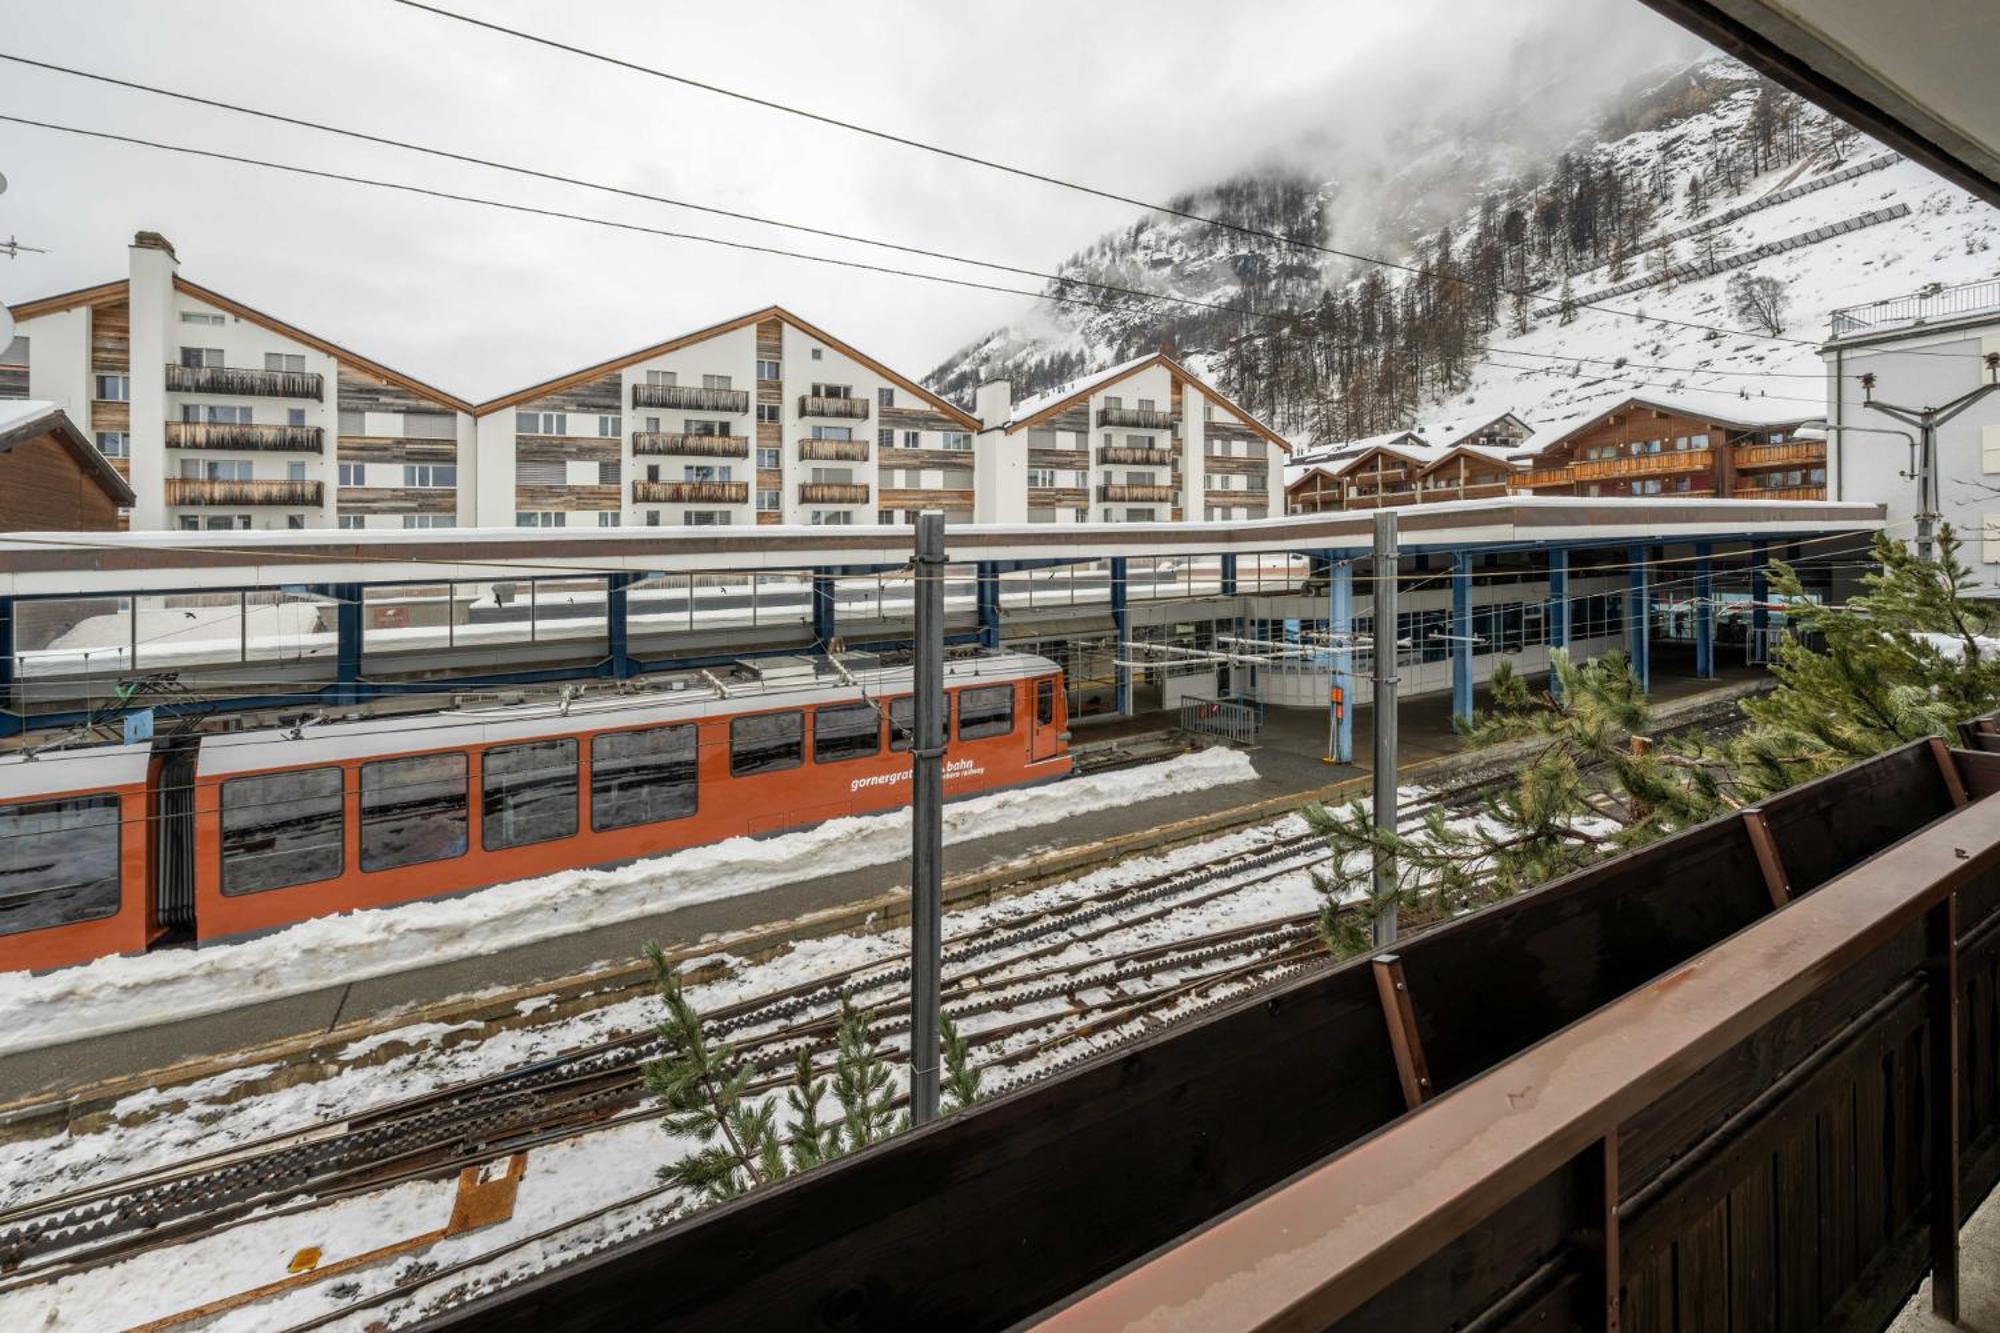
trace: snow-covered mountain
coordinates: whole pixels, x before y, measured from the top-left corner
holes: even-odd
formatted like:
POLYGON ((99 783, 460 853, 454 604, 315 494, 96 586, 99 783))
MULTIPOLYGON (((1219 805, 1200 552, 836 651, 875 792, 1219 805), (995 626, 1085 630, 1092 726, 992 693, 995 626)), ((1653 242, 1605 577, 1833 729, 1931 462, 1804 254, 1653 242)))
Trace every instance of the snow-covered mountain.
POLYGON ((1577 125, 1530 133, 1521 103, 1413 126, 1393 137, 1393 153, 1346 177, 1279 169, 1246 175, 1169 202, 1177 210, 1393 262, 1388 268, 1163 213, 1146 216, 1064 261, 1050 300, 950 357, 927 378, 932 388, 967 402, 977 380, 1005 374, 1021 395, 1166 345, 1304 443, 1510 410, 1542 428, 1558 428, 1634 391, 1825 405, 1821 363, 1814 349, 1834 308, 2000 273, 2000 213, 1725 58, 1712 56, 1578 113, 1577 125), (1778 329, 1739 308, 1744 275, 1776 281, 1778 329), (1161 299, 1108 296, 1102 286, 1136 289, 1161 299))

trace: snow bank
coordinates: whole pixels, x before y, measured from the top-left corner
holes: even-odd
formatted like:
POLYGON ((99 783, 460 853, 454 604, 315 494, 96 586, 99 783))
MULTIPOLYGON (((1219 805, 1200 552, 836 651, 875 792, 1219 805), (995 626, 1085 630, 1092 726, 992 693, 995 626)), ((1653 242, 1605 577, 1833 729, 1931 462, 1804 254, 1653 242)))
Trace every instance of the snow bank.
MULTIPOLYGON (((0 974, 0 1054, 205 1014, 506 948, 811 878, 900 861, 909 851, 909 811, 904 811, 837 819, 807 830, 766 838, 736 838, 608 870, 576 870, 489 888, 469 895, 316 919, 255 940, 133 957, 110 958, 44 975, 0 974)), ((1250 760, 1238 751, 1212 749, 1141 767, 1071 779, 1056 786, 1002 791, 946 806, 946 843, 1013 832, 1155 797, 1205 790, 1255 776, 1250 760)))

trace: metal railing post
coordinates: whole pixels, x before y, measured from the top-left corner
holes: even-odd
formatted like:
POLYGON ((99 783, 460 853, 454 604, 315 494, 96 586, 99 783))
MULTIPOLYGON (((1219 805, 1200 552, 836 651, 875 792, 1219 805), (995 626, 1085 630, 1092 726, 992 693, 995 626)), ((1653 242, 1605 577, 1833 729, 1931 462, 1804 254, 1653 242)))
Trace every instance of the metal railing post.
MULTIPOLYGON (((1373 739, 1373 819, 1377 829, 1395 830, 1398 821, 1397 604, 1398 556, 1397 519, 1394 509, 1376 511, 1373 532, 1373 672, 1374 676, 1373 739)), ((1373 886, 1375 902, 1374 943, 1379 949, 1394 943, 1397 931, 1397 864, 1394 855, 1378 849, 1374 859, 1373 886)))

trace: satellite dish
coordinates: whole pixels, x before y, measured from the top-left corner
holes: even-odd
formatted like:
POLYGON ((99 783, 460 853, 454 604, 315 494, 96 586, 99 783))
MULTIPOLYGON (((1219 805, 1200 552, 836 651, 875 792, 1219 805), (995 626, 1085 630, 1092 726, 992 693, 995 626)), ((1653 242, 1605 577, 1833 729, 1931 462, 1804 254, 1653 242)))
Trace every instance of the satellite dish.
POLYGON ((0 352, 4 352, 14 340, 16 325, 11 312, 5 304, 0 304, 0 352))
POLYGON ((7 187, 7 182, 4 174, 0 174, 0 193, 4 193, 7 187))

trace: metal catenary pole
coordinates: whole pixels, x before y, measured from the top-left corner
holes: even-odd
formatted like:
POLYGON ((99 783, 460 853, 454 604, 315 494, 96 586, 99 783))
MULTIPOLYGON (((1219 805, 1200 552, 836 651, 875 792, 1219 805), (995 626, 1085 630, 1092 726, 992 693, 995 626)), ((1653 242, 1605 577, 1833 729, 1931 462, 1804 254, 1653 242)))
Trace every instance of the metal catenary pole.
MULTIPOLYGON (((1373 816, 1377 829, 1395 829, 1398 809, 1397 606, 1398 542, 1396 512, 1384 509, 1375 514, 1373 545, 1373 673, 1374 677, 1373 740, 1373 816)), ((1394 856, 1378 849, 1374 867, 1374 895, 1379 908, 1373 926, 1376 947, 1387 947, 1397 935, 1396 887, 1397 867, 1394 856)))
POLYGON ((943 513, 923 512, 917 518, 914 568, 916 613, 913 683, 912 808, 912 898, 911 902, 912 1004, 910 1099, 912 1123, 923 1124, 937 1116, 940 1090, 942 783, 945 742, 944 649, 944 581, 946 565, 943 513))
POLYGON ((1874 373, 1863 373, 1860 378, 1864 393, 1864 406, 1918 429, 1919 443, 1917 462, 1918 510, 1916 517, 1916 554, 1927 563, 1934 558, 1936 523, 1941 516, 1936 453, 1937 429, 2000 387, 2000 353, 1986 353, 1983 360, 1989 381, 1939 407, 1916 408, 1875 401, 1872 396, 1875 379, 1874 373))

